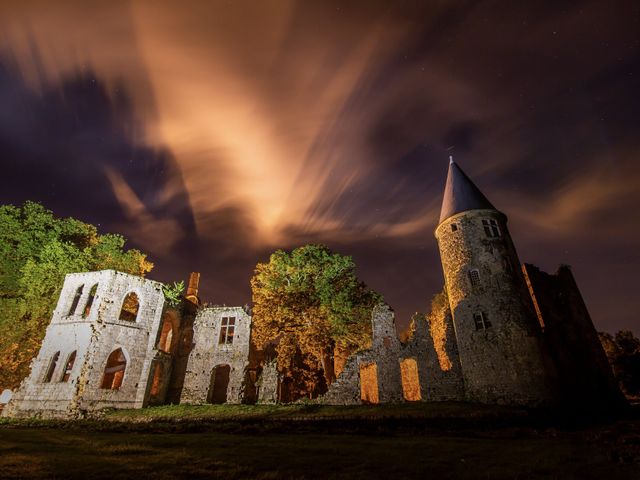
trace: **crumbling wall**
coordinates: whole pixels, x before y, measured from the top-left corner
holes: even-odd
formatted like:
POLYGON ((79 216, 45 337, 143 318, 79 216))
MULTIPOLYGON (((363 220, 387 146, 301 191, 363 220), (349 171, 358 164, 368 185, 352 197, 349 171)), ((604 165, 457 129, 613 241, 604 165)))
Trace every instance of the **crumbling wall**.
POLYGON ((278 400, 278 387, 280 378, 277 369, 277 361, 274 359, 265 363, 258 379, 256 382, 257 394, 257 402, 263 404, 275 404, 278 400))
POLYGON ((557 387, 559 397, 574 408, 609 410, 626 406, 626 402, 618 386, 597 333, 570 268, 562 265, 555 275, 550 275, 529 264, 524 264, 523 269, 540 322, 544 329, 544 337, 560 375, 557 387))
POLYGON ((429 319, 421 315, 414 317, 414 325, 413 334, 410 340, 400 353, 402 358, 413 358, 417 361, 422 401, 429 401, 464 400, 464 387, 462 375, 453 329, 452 318, 447 304, 441 311, 433 311, 429 319), (431 331, 439 328, 439 337, 442 342, 439 355, 435 347, 431 331))
POLYGON ((399 402, 403 400, 400 370, 400 345, 395 327, 394 314, 387 305, 382 304, 375 307, 372 313, 372 344, 370 349, 352 355, 346 363, 342 372, 329 388, 325 395, 319 398, 319 402, 329 404, 359 404, 362 400, 360 373, 362 367, 375 364, 377 375, 377 385, 378 393, 377 398, 380 403, 399 402))
POLYGON ((202 404, 212 401, 212 395, 215 385, 216 367, 228 365, 230 368, 228 376, 228 384, 226 396, 226 403, 241 403, 243 399, 243 392, 245 373, 249 357, 251 318, 242 307, 209 307, 201 310, 196 317, 193 328, 193 346, 188 361, 180 403, 202 404), (220 338, 223 318, 235 318, 234 335, 232 344, 221 343, 220 338))
POLYGON ((146 404, 151 361, 154 357, 156 333, 159 327, 164 304, 164 297, 160 283, 111 270, 72 274, 67 275, 56 307, 39 353, 33 361, 30 375, 25 379, 8 407, 3 411, 3 415, 14 416, 27 416, 60 417, 80 415, 86 411, 110 407, 119 408, 140 407, 146 404), (124 377, 120 388, 116 390, 102 389, 102 382, 105 365, 110 354, 118 348, 122 349, 127 361, 124 377), (134 291, 140 300, 136 321, 119 320, 120 311, 125 295, 134 291), (75 351, 76 357, 67 381, 63 381, 65 367, 70 354, 75 351), (49 382, 44 381, 56 351, 61 353, 49 382), (93 285, 97 285, 94 297, 90 300, 93 285), (80 298, 76 297, 81 290, 80 298))

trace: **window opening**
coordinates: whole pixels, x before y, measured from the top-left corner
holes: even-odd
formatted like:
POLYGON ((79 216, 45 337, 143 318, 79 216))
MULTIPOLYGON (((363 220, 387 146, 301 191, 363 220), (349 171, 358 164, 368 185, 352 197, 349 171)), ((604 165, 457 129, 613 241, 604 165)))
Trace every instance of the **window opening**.
POLYGON ((221 326, 219 340, 219 344, 232 344, 233 342, 235 330, 235 317, 223 317, 221 322, 221 326))
POLYGON ((421 401, 421 392, 418 371, 417 361, 413 358, 407 358, 400 361, 401 376, 404 400, 409 401, 421 401))
POLYGON ((479 270, 477 269, 473 269, 469 271, 469 275, 470 281, 472 286, 476 286, 480 284, 480 279, 479 270))
POLYGON ((58 350, 52 357, 49 364, 44 380, 45 384, 51 382, 54 373, 60 356, 60 352, 58 350))
POLYGON ((490 322, 483 313, 476 313, 473 315, 476 331, 480 330, 487 329, 492 326, 490 322))
POLYGON ((98 285, 96 284, 91 287, 87 301, 84 308, 83 315, 86 318, 90 313, 91 309, 97 290, 98 285))
POLYGON ((82 286, 78 287, 75 293, 74 298, 71 305, 67 315, 72 315, 75 313, 83 291, 84 285, 80 285, 82 286))
POLYGON ((127 363, 126 358, 121 348, 113 351, 108 357, 104 372, 102 384, 101 388, 105 389, 118 390, 122 385, 127 363))
POLYGON ((378 379, 377 374, 377 365, 374 363, 360 364, 360 375, 361 397, 361 401, 366 404, 375 404, 379 403, 378 379))
POLYGON ((68 382, 70 378, 76 358, 76 351, 73 351, 69 356, 67 361, 65 367, 61 381, 64 382, 68 382))
POLYGON ((119 317, 120 320, 135 322, 139 311, 139 300, 137 295, 135 292, 131 292, 127 294, 123 301, 119 317))
POLYGON ((500 237, 501 235, 500 229, 497 221, 493 219, 483 219, 482 222, 485 233, 488 237, 493 238, 500 237))

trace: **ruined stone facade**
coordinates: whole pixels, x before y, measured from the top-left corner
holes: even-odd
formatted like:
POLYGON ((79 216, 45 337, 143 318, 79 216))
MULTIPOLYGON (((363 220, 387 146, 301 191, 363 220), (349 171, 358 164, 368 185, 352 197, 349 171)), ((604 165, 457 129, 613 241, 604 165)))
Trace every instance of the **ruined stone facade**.
POLYGON ((373 315, 373 343, 370 350, 358 353, 349 359, 344 370, 320 401, 347 404, 367 402, 460 400, 493 404, 548 405, 575 404, 588 409, 612 409, 625 404, 572 274, 567 268, 561 268, 556 276, 547 275, 531 265, 522 268, 507 226, 507 217, 496 209, 456 164, 451 161, 442 206, 440 221, 435 231, 444 275, 447 304, 433 311, 427 321, 415 319, 412 337, 406 345, 401 345, 393 334, 393 314, 384 306, 377 307, 373 315))
POLYGON ((32 363, 30 376, 26 377, 2 415, 19 416, 37 414, 43 416, 72 416, 86 411, 110 407, 121 408, 139 408, 149 403, 151 380, 157 363, 164 361, 157 345, 165 301, 161 283, 110 270, 67 275, 59 300, 39 353, 32 363), (123 303, 130 294, 135 294, 138 302, 136 313, 130 316, 121 315, 123 303))
MULTIPOLYGON (((345 404, 459 400, 496 404, 534 405, 573 402, 589 408, 608 409, 625 405, 571 271, 564 266, 553 276, 527 264, 522 268, 507 226, 507 217, 496 209, 454 162, 450 164, 440 220, 435 232, 440 251, 445 287, 428 316, 417 315, 412 319, 411 337, 403 344, 398 339, 393 311, 383 303, 372 310, 372 347, 349 357, 335 380, 318 402, 328 404, 345 404)), ((136 408, 167 403, 276 403, 281 398, 280 379, 273 356, 252 357, 251 343, 251 317, 245 307, 200 307, 197 274, 192 274, 182 305, 167 306, 161 283, 134 276, 107 270, 68 275, 38 356, 33 360, 31 373, 1 413, 6 416, 74 416, 104 408, 136 408)), ((344 359, 335 359, 340 368, 344 359)))
POLYGON ((216 378, 212 373, 220 370, 220 366, 230 366, 223 390, 217 398, 233 403, 242 401, 244 370, 248 360, 251 318, 241 307, 226 307, 197 308, 197 287, 190 285, 182 305, 173 307, 166 304, 162 283, 110 270, 67 275, 55 310, 38 355, 32 362, 30 375, 23 382, 2 414, 8 416, 74 417, 105 408, 137 408, 171 402, 202 403, 216 400, 212 396, 216 378), (224 339, 220 341, 221 323, 223 318, 227 318, 224 339))
POLYGON ((211 403, 242 403, 244 396, 246 369, 248 365, 250 344, 251 318, 242 307, 213 307, 201 310, 196 317, 193 328, 195 342, 188 361, 180 403, 196 404, 211 403))

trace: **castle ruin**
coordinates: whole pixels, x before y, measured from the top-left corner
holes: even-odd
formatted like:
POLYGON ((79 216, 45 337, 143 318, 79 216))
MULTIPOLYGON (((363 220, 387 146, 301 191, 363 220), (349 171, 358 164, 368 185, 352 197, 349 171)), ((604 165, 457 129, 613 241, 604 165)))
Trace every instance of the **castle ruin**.
MULTIPOLYGON (((538 405, 576 404, 586 409, 605 410, 625 405, 571 270, 562 266, 555 275, 546 274, 530 264, 521 265, 507 226, 507 216, 496 209, 454 161, 450 162, 439 223, 435 231, 445 282, 440 304, 427 316, 415 315, 410 339, 402 344, 398 338, 393 313, 387 305, 377 305, 372 314, 372 348, 352 354, 318 403, 345 404, 456 400, 491 404, 538 405)), ((41 349, 32 363, 31 372, 3 411, 3 416, 71 417, 106 408, 136 408, 167 403, 277 403, 280 378, 273 361, 251 366, 251 316, 245 307, 203 307, 197 295, 199 275, 193 273, 182 306, 168 305, 159 282, 108 270, 67 275, 41 349)))

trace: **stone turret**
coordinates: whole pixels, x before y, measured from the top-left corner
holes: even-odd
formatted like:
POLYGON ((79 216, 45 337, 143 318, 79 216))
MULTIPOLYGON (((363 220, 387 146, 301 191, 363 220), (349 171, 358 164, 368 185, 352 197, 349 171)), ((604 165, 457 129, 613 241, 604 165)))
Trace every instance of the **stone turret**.
POLYGON ((507 228, 507 217, 496 209, 460 168, 451 159, 442 206, 440 220, 435 232, 438 243, 462 370, 467 400, 488 403, 522 404, 529 405, 544 403, 551 398, 549 373, 551 369, 542 346, 542 333, 533 309, 516 251, 507 228))

